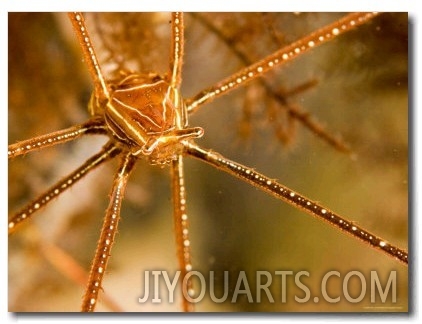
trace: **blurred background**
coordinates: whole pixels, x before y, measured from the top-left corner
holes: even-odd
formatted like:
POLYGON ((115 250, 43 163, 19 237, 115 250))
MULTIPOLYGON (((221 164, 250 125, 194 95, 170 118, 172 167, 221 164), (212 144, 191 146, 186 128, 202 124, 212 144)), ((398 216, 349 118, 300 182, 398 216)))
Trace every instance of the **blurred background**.
MULTIPOLYGON (((275 179, 400 247, 407 249, 408 237, 408 109, 408 16, 404 13, 385 13, 367 24, 309 52, 266 76, 203 107, 190 118, 190 125, 204 127, 205 135, 196 142, 275 179), (347 143, 352 153, 344 153, 307 128, 293 115, 307 115, 340 143, 347 143)), ((223 271, 228 271, 230 287, 226 303, 217 304, 207 299, 196 305, 197 311, 342 312, 403 312, 408 310, 408 272, 406 267, 322 222, 216 169, 187 157, 185 162, 193 267, 206 275, 212 270, 216 273, 215 286, 223 289, 223 271), (339 271, 343 276, 331 280, 329 295, 339 297, 343 277, 350 271, 360 271, 368 278, 374 269, 384 281, 392 271, 397 271, 397 303, 371 303, 369 292, 360 303, 350 303, 343 296, 339 303, 296 303, 294 296, 303 297, 303 292, 288 277, 286 303, 281 302, 280 280, 274 275, 271 292, 276 302, 270 304, 264 294, 261 302, 249 303, 245 296, 230 304, 239 273, 246 270, 252 293, 256 290, 255 275, 257 270, 273 272, 277 270, 308 271, 311 277, 302 280, 310 289, 313 296, 319 296, 322 277, 329 271, 339 271)), ((117 163, 112 161, 94 171, 41 211, 9 238, 9 311, 79 311, 85 286, 71 279, 53 262, 63 263, 67 255, 76 263, 69 268, 75 273, 78 266, 88 271, 93 256, 117 163)), ((88 119, 87 104, 93 88, 66 14, 61 13, 9 13, 9 144, 83 122, 88 119)), ((144 294, 144 270, 177 270, 176 249, 173 231, 169 167, 161 168, 140 160, 128 183, 119 231, 104 282, 104 291, 114 306, 99 303, 97 311, 179 311, 179 304, 138 304, 138 298, 144 294)), ((340 13, 214 13, 185 14, 186 39, 182 94, 186 100, 248 64, 344 15, 340 13)), ((169 66, 170 14, 166 13, 87 14, 87 24, 103 69, 110 80, 122 69, 165 74, 169 66)), ((100 150, 107 138, 101 136, 92 136, 9 161, 9 216, 100 150)), ((349 292, 355 297, 360 293, 360 282, 351 279, 349 292)))

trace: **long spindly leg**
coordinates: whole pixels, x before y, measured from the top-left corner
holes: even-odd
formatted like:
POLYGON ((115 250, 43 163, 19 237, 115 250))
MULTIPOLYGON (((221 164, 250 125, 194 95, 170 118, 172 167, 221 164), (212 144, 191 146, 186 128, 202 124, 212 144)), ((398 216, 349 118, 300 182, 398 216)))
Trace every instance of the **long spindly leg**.
MULTIPOLYGON (((188 217, 186 209, 186 193, 184 181, 183 158, 180 154, 177 159, 172 162, 172 181, 174 226, 175 232, 177 250, 177 254, 181 278, 184 278, 187 273, 192 270, 189 234, 189 226, 188 217)), ((184 311, 193 311, 193 305, 182 295, 182 305, 184 311)), ((187 287, 182 287, 182 292, 184 291, 187 296, 191 296, 193 293, 193 288, 190 280, 187 280, 187 287)))
POLYGON ((57 197, 94 169, 116 155, 121 151, 111 143, 109 143, 104 146, 100 152, 90 158, 77 169, 65 177, 50 188, 34 200, 17 212, 14 216, 10 218, 8 224, 9 234, 13 232, 19 224, 28 219, 37 211, 44 207, 55 198, 57 197))
MULTIPOLYGON (((350 153, 350 147, 340 137, 332 134, 325 129, 312 114, 296 104, 291 104, 289 98, 316 85, 316 80, 311 80, 300 85, 292 89, 286 91, 282 91, 275 89, 269 84, 267 79, 263 78, 259 78, 259 82, 273 102, 278 104, 277 107, 287 111, 289 116, 300 123, 324 141, 339 151, 347 153, 350 153)), ((236 44, 223 31, 218 28, 202 14, 194 13, 190 14, 206 27, 209 31, 217 36, 234 54, 245 66, 251 65, 254 61, 248 57, 248 53, 236 47, 236 44)), ((275 135, 280 138, 279 134, 282 133, 282 128, 278 125, 277 120, 273 115, 268 117, 275 131, 275 135)), ((249 127, 250 122, 248 111, 244 112, 244 124, 249 127)), ((266 109, 268 114, 271 114, 270 104, 266 109)), ((287 138, 291 137, 283 134, 282 137, 287 138)), ((282 142, 287 141, 282 139, 282 142)), ((271 110, 274 112, 278 110, 271 110)))
POLYGON ((220 169, 269 193, 277 198, 305 211, 309 214, 317 218, 327 222, 338 229, 368 244, 375 249, 381 251, 394 258, 408 265, 408 252, 389 243, 385 240, 344 218, 318 203, 313 201, 290 189, 276 181, 265 176, 245 166, 230 160, 213 151, 203 149, 191 142, 184 141, 187 154, 198 159, 206 162, 220 169))
MULTIPOLYGON (((35 226, 31 230, 31 236, 28 242, 33 248, 36 245, 44 259, 48 261, 52 266, 66 278, 78 285, 84 288, 88 280, 89 274, 79 262, 68 252, 57 244, 47 239, 44 239, 35 226)), ((123 310, 113 298, 112 296, 105 294, 102 297, 103 303, 106 307, 115 312, 122 312, 123 310)))
POLYGON ((80 45, 92 79, 94 83, 95 89, 95 93, 96 97, 99 102, 106 102, 109 98, 109 91, 103 74, 97 58, 86 27, 84 18, 81 12, 75 12, 73 13, 69 13, 69 17, 76 35, 77 35, 80 45))
POLYGON ((110 196, 110 201, 104 218, 103 225, 93 261, 91 266, 89 278, 82 304, 82 312, 90 312, 94 311, 98 298, 99 291, 102 289, 102 282, 110 255, 114 240, 115 235, 117 232, 118 224, 120 217, 120 211, 123 198, 128 178, 133 168, 137 158, 128 152, 123 157, 117 174, 114 180, 110 196))
POLYGON ((181 81, 182 66, 183 62, 184 38, 184 28, 183 13, 177 12, 172 14, 171 44, 170 63, 170 86, 175 88, 179 88, 181 81))
POLYGON ((282 65, 290 61, 315 47, 333 39, 339 35, 367 22, 376 16, 376 13, 353 13, 347 15, 343 18, 316 31, 287 46, 248 66, 233 74, 227 78, 217 83, 213 86, 201 92, 197 95, 187 101, 187 109, 189 113, 196 111, 202 105, 261 76, 277 67, 282 65))
POLYGON ((55 145, 64 143, 75 139, 85 134, 106 134, 106 129, 103 122, 99 119, 92 119, 87 122, 58 131, 36 137, 13 144, 8 146, 8 158, 11 159, 20 155, 46 148, 55 145))
MULTIPOLYGON (((185 275, 192 270, 187 210, 186 212, 186 193, 184 181, 183 155, 178 154, 175 160, 172 161, 171 169, 172 181, 173 213, 178 262, 181 275, 181 278, 185 278, 185 275)), ((184 48, 184 34, 183 13, 176 12, 172 14, 172 18, 170 62, 170 87, 176 97, 179 93, 182 76, 183 52, 184 48)), ((176 121, 176 127, 180 132, 186 123, 185 108, 180 100, 175 97, 176 121)), ((193 293, 191 281, 187 281, 186 286, 182 287, 182 306, 184 311, 193 311, 193 306, 183 295, 183 291, 189 294, 193 293)))
POLYGON ((187 118, 186 107, 185 107, 180 94, 180 88, 182 80, 182 71, 184 48, 184 26, 183 13, 180 12, 172 13, 171 41, 170 52, 170 66, 168 78, 169 78, 169 94, 173 102, 176 115, 175 124, 176 128, 179 130, 183 129, 187 124, 187 118))

